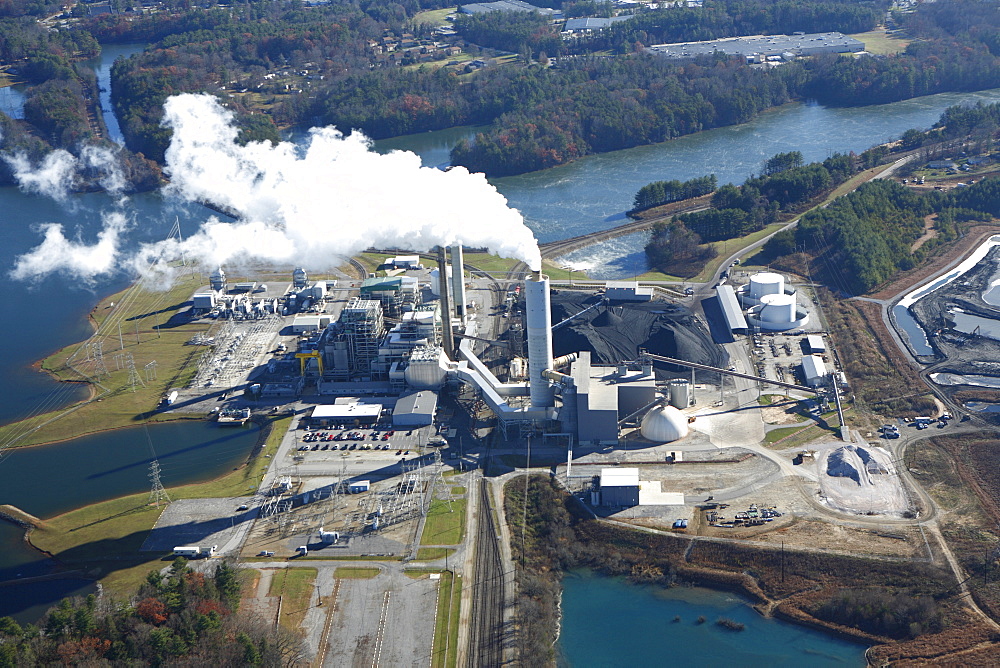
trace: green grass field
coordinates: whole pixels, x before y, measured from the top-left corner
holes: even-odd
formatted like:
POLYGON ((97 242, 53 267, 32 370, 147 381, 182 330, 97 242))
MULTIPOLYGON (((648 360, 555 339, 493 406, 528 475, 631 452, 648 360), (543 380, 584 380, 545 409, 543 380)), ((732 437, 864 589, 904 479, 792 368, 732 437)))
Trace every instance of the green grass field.
POLYGON ((416 561, 431 561, 441 559, 454 553, 456 550, 451 548, 434 547, 430 548, 419 548, 416 555, 416 561))
POLYGON ((284 568, 275 573, 270 585, 269 596, 281 596, 281 615, 279 622, 281 626, 293 632, 297 632, 307 612, 312 606, 311 602, 314 589, 314 583, 318 573, 316 568, 284 568))
POLYGON ((451 23, 445 19, 446 16, 456 11, 458 7, 451 7, 440 9, 423 11, 415 14, 412 20, 415 24, 435 27, 442 26, 447 26, 451 23))
POLYGON ((432 668, 451 666, 457 665, 457 655, 462 583, 460 577, 456 577, 453 573, 448 571, 441 573, 435 624, 432 663, 432 668))
POLYGON ((427 515, 421 539, 420 545, 452 545, 460 543, 464 532, 466 505, 466 499, 459 499, 449 502, 438 499, 432 501, 427 515))
POLYGON ((335 571, 334 577, 340 579, 371 579, 377 577, 382 571, 378 568, 354 567, 337 567, 335 571))
POLYGON ((912 40, 899 34, 889 35, 883 28, 861 33, 854 34, 849 36, 861 41, 865 44, 865 50, 870 53, 878 55, 891 55, 903 52, 912 40))

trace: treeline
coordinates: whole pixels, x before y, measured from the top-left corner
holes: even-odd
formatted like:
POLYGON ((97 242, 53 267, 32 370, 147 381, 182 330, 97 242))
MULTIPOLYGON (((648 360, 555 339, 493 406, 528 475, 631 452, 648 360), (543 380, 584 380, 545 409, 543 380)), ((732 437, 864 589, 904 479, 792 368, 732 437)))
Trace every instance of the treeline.
POLYGON ((714 191, 717 186, 717 179, 715 175, 711 174, 682 182, 678 180, 662 181, 656 181, 641 187, 634 198, 633 207, 630 214, 658 206, 708 194, 714 191))
POLYGON ((649 266, 665 273, 686 277, 696 275, 708 260, 716 256, 716 252, 704 244, 743 236, 762 230, 769 224, 776 221, 780 211, 793 209, 846 180, 864 163, 855 156, 836 154, 822 162, 802 165, 802 154, 796 151, 776 155, 765 162, 762 176, 748 178, 742 186, 723 185, 713 193, 710 209, 677 215, 668 223, 656 225, 645 248, 649 266))
POLYGON ((834 56, 820 56, 806 63, 810 81, 803 89, 803 94, 827 105, 844 106, 887 103, 913 97, 948 91, 969 91, 1000 86, 1000 15, 994 3, 975 0, 949 0, 948 2, 920 4, 916 11, 902 15, 903 24, 909 34, 916 38, 901 55, 870 58, 841 58, 834 56))
POLYGON ((301 639, 250 615, 238 612, 241 584, 238 570, 224 562, 219 564, 211 575, 193 571, 183 558, 178 558, 165 576, 156 571, 151 573, 130 604, 122 603, 91 595, 84 599, 64 600, 46 613, 38 625, 19 626, 12 618, 0 618, 0 668, 54 665, 208 665, 277 666, 290 665, 304 656, 301 639))
POLYGON ((906 593, 875 590, 850 589, 839 592, 832 598, 820 605, 815 611, 817 617, 845 626, 854 627, 876 635, 897 638, 914 638, 925 633, 940 631, 943 626, 942 613, 934 599, 929 596, 913 596, 906 593))
POLYGON ((764 250, 770 256, 776 258, 791 254, 797 250, 809 253, 824 262, 829 283, 843 293, 862 294, 889 280, 898 271, 913 268, 935 247, 957 237, 957 224, 970 220, 986 220, 1000 214, 1000 178, 991 177, 965 188, 944 192, 917 193, 893 181, 881 180, 866 183, 856 191, 834 201, 828 207, 805 214, 795 230, 781 233, 770 240, 764 250), (914 249, 914 244, 925 232, 925 217, 937 213, 936 234, 914 249))
POLYGON ((563 39, 548 17, 534 12, 505 12, 496 11, 472 15, 461 15, 453 26, 466 41, 482 46, 526 55, 532 57, 539 57, 543 54, 550 56, 559 55, 563 50, 563 39))
POLYGON ((583 155, 654 143, 706 129, 745 122, 763 110, 786 102, 791 98, 782 70, 757 70, 737 61, 718 58, 699 65, 677 65, 647 53, 623 58, 579 58, 563 61, 558 69, 526 68, 517 72, 517 85, 532 81, 530 98, 515 102, 515 108, 502 112, 487 131, 477 134, 473 141, 461 141, 452 149, 451 162, 493 175, 514 174, 558 165, 583 155))

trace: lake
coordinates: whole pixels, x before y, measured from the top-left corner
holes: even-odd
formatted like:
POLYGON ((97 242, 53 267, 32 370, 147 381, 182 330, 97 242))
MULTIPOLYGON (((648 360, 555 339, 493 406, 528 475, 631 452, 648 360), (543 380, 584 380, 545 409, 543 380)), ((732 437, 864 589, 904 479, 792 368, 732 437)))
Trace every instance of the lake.
POLYGON ((734 594, 698 587, 663 587, 632 584, 623 578, 600 577, 586 572, 571 572, 563 580, 561 632, 558 644, 560 666, 567 668, 670 665, 704 668, 802 668, 865 666, 865 647, 816 630, 762 616, 752 609, 746 599, 734 594), (737 633, 714 624, 721 616, 746 625, 744 630, 737 633), (698 623, 698 617, 705 617, 705 623, 698 623))

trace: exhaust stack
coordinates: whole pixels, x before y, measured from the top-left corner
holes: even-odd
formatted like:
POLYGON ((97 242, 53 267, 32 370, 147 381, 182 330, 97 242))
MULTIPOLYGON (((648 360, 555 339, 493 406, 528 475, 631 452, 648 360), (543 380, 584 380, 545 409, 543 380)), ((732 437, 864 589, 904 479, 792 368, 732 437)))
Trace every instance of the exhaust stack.
POLYGON ((545 408, 554 406, 554 392, 549 382, 543 375, 544 371, 553 367, 550 300, 548 279, 539 272, 534 272, 532 277, 525 281, 526 315, 526 334, 528 353, 530 398, 531 408, 545 408))
POLYGON ((441 245, 438 249, 438 256, 437 260, 439 269, 440 302, 442 322, 442 344, 446 355, 449 360, 455 360, 453 332, 451 322, 450 303, 448 289, 447 264, 445 258, 445 247, 441 245))
POLYGON ((450 245, 450 251, 452 270, 452 291, 451 295, 456 319, 460 325, 464 326, 466 321, 466 304, 467 304, 463 270, 464 264, 462 244, 450 245))

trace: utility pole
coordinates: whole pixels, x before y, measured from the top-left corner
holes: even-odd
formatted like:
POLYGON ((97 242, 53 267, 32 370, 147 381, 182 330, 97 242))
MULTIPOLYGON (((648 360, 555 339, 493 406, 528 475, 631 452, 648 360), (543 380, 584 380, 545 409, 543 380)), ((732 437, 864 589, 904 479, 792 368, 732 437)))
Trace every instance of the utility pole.
POLYGON ((158 509, 162 500, 163 504, 170 504, 170 499, 162 484, 160 476, 161 472, 158 460, 154 460, 150 466, 150 472, 148 475, 151 481, 152 485, 149 501, 149 503, 155 503, 158 509))
POLYGON ((124 346, 122 332, 121 323, 119 320, 118 326, 118 330, 120 342, 121 349, 124 350, 124 346))

